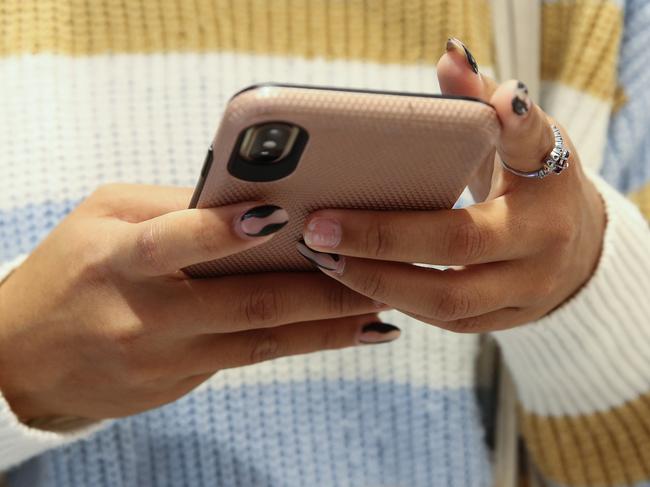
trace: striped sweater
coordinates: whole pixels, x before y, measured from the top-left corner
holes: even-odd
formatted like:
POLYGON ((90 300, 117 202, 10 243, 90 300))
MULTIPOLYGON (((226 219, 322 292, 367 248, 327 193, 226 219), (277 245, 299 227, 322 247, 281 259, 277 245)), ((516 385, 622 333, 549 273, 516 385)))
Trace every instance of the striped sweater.
MULTIPOLYGON (((205 149, 229 95, 260 80, 424 92, 436 92, 435 63, 449 35, 460 37, 471 47, 485 73, 492 74, 493 59, 489 5, 486 0, 240 0, 0 0, 0 278, 8 273, 79 201, 101 183, 114 181, 193 186, 205 149)), ((389 345, 317 353, 221 372, 195 391, 176 402, 139 415, 65 432, 36 429, 20 423, 0 394, 0 465, 10 486, 106 486, 491 486, 491 457, 476 395, 479 336, 450 334, 393 312, 385 318, 404 328, 403 338, 389 345)), ((626 193, 650 217, 650 4, 646 0, 546 0, 543 6, 542 105, 565 125, 592 174, 607 205, 608 222, 601 260, 591 281, 571 300, 538 322, 495 334, 517 387, 522 438, 534 468, 549 486, 650 486, 650 231, 640 211, 620 193, 626 193)))

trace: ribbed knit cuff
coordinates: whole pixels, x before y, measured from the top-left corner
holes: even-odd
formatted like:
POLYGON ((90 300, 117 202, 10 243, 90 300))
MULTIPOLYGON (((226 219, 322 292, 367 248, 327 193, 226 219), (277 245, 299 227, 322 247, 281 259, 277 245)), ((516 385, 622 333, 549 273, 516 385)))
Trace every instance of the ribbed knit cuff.
POLYGON ((634 205, 599 178, 592 177, 604 200, 607 214, 607 224, 602 252, 596 271, 588 283, 571 299, 549 315, 532 324, 493 334, 500 345, 517 387, 520 401, 525 411, 544 416, 576 415, 608 410, 650 392, 650 231, 648 224, 634 205))
POLYGON ((22 264, 27 257, 27 254, 22 254, 11 260, 6 262, 0 262, 0 284, 9 277, 8 276, 13 272, 14 268, 15 269, 22 264))
MULTIPOLYGON (((10 468, 49 449, 57 447, 85 437, 104 426, 104 422, 91 422, 74 418, 65 418, 39 423, 38 427, 31 427, 24 424, 17 418, 0 392, 0 472, 10 468)), ((5 263, 0 264, 0 285, 25 259, 27 255, 22 255, 5 263)))
POLYGON ((53 431, 30 427, 19 421, 2 395, 0 395, 0 471, 4 471, 50 449, 58 447, 86 437, 105 426, 109 422, 93 422, 71 419, 63 421, 54 421, 48 424, 44 423, 38 426, 47 427, 56 427, 58 431, 53 431))

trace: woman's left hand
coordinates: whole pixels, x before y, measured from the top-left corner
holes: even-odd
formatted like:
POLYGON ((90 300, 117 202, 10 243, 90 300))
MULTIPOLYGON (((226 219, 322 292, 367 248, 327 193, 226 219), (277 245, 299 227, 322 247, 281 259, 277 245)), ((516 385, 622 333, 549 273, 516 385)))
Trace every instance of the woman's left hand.
MULTIPOLYGON (((495 164, 487 200, 464 209, 406 212, 324 210, 313 213, 307 220, 304 235, 306 246, 299 244, 299 251, 318 264, 322 271, 355 291, 423 321, 457 332, 483 332, 503 329, 537 320, 559 306, 578 291, 590 279, 599 258, 605 226, 605 215, 603 203, 595 187, 585 175, 568 134, 562 129, 565 145, 571 150, 570 165, 561 175, 550 175, 543 180, 522 178, 505 171, 500 164, 495 164), (445 270, 415 266, 411 263, 454 266, 445 270)), ((510 166, 523 171, 537 170, 554 146, 552 120, 529 99, 525 85, 512 80, 499 86, 473 69, 472 58, 458 41, 452 40, 437 67, 442 92, 484 98, 495 107, 503 130, 496 150, 510 166)))

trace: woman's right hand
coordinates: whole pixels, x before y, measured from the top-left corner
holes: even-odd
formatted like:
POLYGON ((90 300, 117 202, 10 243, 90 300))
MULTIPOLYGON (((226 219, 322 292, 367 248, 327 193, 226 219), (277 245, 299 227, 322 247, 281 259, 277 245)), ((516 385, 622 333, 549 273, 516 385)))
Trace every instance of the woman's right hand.
POLYGON ((178 269, 238 252, 267 241, 273 235, 261 235, 278 228, 287 217, 283 209, 249 212, 260 204, 241 204, 214 209, 185 209, 192 191, 187 189, 131 185, 108 185, 95 192, 62 222, 0 288, 0 390, 22 421, 67 415, 95 419, 131 415, 177 399, 221 369, 236 367, 282 356, 394 339, 399 333, 398 329, 377 325, 376 304, 318 273, 267 274, 196 280, 186 278, 178 269))

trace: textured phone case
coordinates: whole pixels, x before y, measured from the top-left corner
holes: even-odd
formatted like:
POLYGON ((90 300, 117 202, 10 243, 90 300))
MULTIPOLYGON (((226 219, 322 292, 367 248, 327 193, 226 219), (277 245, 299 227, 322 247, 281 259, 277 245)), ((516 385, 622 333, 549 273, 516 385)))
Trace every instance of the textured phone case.
POLYGON ((297 271, 312 270, 313 266, 297 253, 296 244, 301 238, 306 215, 318 209, 335 208, 389 210, 425 210, 451 208, 479 165, 493 156, 499 125, 493 107, 473 100, 274 86, 251 88, 235 96, 228 105, 213 144, 213 160, 196 201, 196 208, 215 207, 243 201, 259 201, 283 207, 290 215, 290 222, 266 244, 223 259, 197 264, 184 270, 193 277, 274 271, 297 271), (309 133, 309 139, 296 170, 288 177, 272 182, 247 182, 229 175, 227 165, 239 135, 250 126, 269 121, 282 121, 299 125, 309 133))

